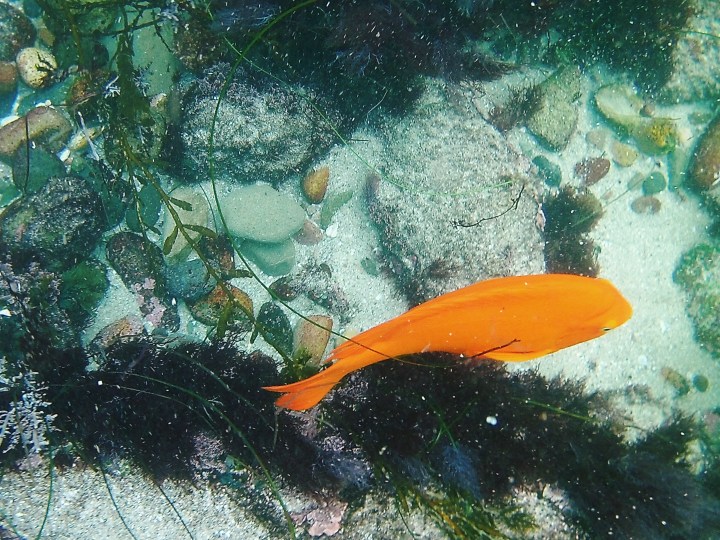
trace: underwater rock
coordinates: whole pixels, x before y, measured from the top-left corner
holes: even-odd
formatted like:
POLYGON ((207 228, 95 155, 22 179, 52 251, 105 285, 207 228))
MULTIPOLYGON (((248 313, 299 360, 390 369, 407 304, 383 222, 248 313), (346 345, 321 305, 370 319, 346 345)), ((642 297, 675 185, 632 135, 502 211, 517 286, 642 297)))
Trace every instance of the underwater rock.
POLYGON ((220 198, 220 205, 227 224, 228 230, 233 236, 254 241, 274 244, 284 242, 301 229, 306 217, 304 209, 293 199, 289 196, 276 190, 267 184, 255 184, 257 185, 235 187, 220 198))
POLYGON ((257 324, 261 326, 264 332, 263 339, 275 348, 280 350, 286 356, 290 357, 293 347, 293 331, 287 316, 279 304, 272 302, 265 302, 260 309, 257 318, 257 324))
POLYGON ((630 136, 635 142, 641 151, 650 155, 665 154, 674 150, 677 144, 678 136, 676 124, 672 119, 660 117, 646 117, 641 115, 645 102, 634 91, 631 87, 620 84, 612 84, 601 87, 596 93, 595 102, 599 111, 621 134, 630 136))
POLYGON ((6 161, 10 160, 17 149, 26 142, 26 135, 29 135, 29 140, 38 142, 54 153, 63 147, 72 131, 72 126, 62 113, 52 107, 40 106, 29 111, 26 115, 0 127, 0 159, 6 161))
POLYGON ((83 179, 75 177, 55 177, 50 179, 44 187, 37 192, 17 200, 10 204, 0 216, 0 242, 13 258, 24 263, 37 258, 44 263, 45 268, 58 271, 67 269, 78 261, 86 258, 95 248, 104 230, 106 225, 101 203, 99 198, 83 179))
POLYGON ((661 367, 661 375, 666 382, 674 389, 676 396, 683 396, 688 394, 690 390, 690 383, 685 376, 676 370, 667 366, 661 367))
POLYGON ((92 351, 105 351, 123 339, 128 338, 142 336, 144 332, 142 319, 134 315, 128 315, 103 327, 96 335, 90 343, 89 348, 92 351))
POLYGON ((613 159, 613 161, 622 167, 629 167, 637 160, 638 152, 631 146, 618 141, 613 141, 611 145, 611 152, 613 159))
POLYGON ((61 160, 53 153, 48 151, 39 145, 22 145, 16 152, 13 160, 12 169, 13 182, 18 189, 26 194, 34 193, 40 190, 47 182, 52 177, 57 177, 64 176, 65 172, 65 167, 61 160))
POLYGON ((717 115, 700 139, 692 155, 689 176, 689 185, 699 192, 706 193, 717 191, 712 188, 717 188, 720 183, 720 115, 717 115))
POLYGON ((106 254, 109 263, 118 274, 129 291, 134 293, 141 312, 146 322, 157 328, 161 328, 174 331, 179 327, 179 318, 176 305, 167 298, 167 288, 165 278, 165 264, 160 248, 142 236, 131 232, 120 232, 112 236, 108 241, 106 247, 106 254))
POLYGON ((717 38, 720 33, 720 3, 714 0, 696 0, 691 5, 691 14, 682 31, 671 33, 676 46, 672 47, 671 63, 672 69, 669 78, 659 92, 659 98, 668 103, 713 101, 720 97, 720 42, 717 38))
POLYGON ((586 186, 593 185, 606 176, 610 169, 611 164, 608 159, 601 157, 595 158, 587 158, 577 163, 574 168, 574 173, 582 182, 586 186))
POLYGON ((54 74, 57 69, 57 62, 55 58, 50 52, 34 47, 28 47, 23 49, 17 54, 16 63, 19 75, 23 82, 34 89, 42 88, 48 85, 52 82, 54 74))
POLYGON ((156 188, 152 185, 146 184, 136 193, 137 201, 134 197, 130 202, 125 214, 125 221, 127 226, 131 231, 141 233, 145 230, 154 227, 158 220, 161 208, 161 201, 160 196, 156 188))
POLYGON ((327 189, 330 175, 330 171, 329 167, 325 166, 311 172, 302 180, 302 192, 310 203, 317 204, 321 203, 325 196, 327 189))
POLYGON ((664 175, 658 171, 654 171, 643 180, 642 187, 643 194, 647 196, 655 195, 663 191, 667 187, 668 183, 664 175))
POLYGON ((180 262, 176 264, 169 264, 166 268, 166 281, 168 289, 168 293, 172 296, 192 302, 207 294, 216 286, 216 280, 208 275, 206 267, 202 260, 198 259, 193 259, 180 262))
POLYGON ((337 193, 333 193, 329 196, 327 198, 322 207, 320 215, 319 225, 324 230, 330 226, 335 215, 341 208, 351 200, 354 193, 351 189, 337 193))
POLYGON ((385 264, 412 303, 418 303, 489 277, 543 272, 542 242, 536 223, 538 204, 534 195, 535 189, 542 189, 542 183, 533 173, 530 161, 518 153, 498 131, 478 114, 471 115, 446 97, 444 87, 435 81, 428 81, 428 87, 417 108, 401 119, 389 118, 382 132, 387 151, 384 157, 384 177, 370 175, 365 192, 371 218, 378 228, 385 264))
POLYGON ((526 123, 527 127, 541 142, 554 151, 560 151, 566 147, 577 126, 579 105, 577 101, 581 94, 581 73, 577 66, 566 66, 559 69, 534 89, 531 101, 532 111, 526 123))
POLYGON ((15 98, 17 90, 17 81, 18 77, 17 68, 13 62, 0 61, 0 114, 4 114, 11 105, 15 98))
POLYGON ((295 247, 292 240, 287 240, 283 242, 272 243, 259 242, 248 240, 241 244, 240 248, 241 252, 253 262, 266 274, 272 276, 282 276, 290 273, 295 265, 295 247))
POLYGON ((294 240, 299 244, 304 245, 317 245, 323 238, 323 233, 321 228, 311 220, 307 219, 306 218, 300 231, 293 236, 294 240))
POLYGON ((21 11, 6 2, 0 2, 0 61, 14 61, 17 54, 22 48, 32 45, 36 37, 36 30, 30 19, 21 11))
MULTIPOLYGON (((230 84, 217 112, 213 150, 215 179, 231 183, 264 181, 276 185, 292 174, 303 170, 313 158, 335 141, 334 133, 326 127, 328 119, 318 115, 318 96, 305 96, 309 90, 282 86, 273 80, 259 81, 257 73, 250 75, 240 69, 230 84)), ((182 154, 183 168, 189 181, 207 178, 208 129, 215 115, 218 97, 229 68, 225 65, 217 65, 206 72, 204 77, 191 83, 185 92, 180 137, 185 148, 182 154)), ((332 123, 334 115, 330 106, 320 103, 319 109, 330 115, 332 123)))
POLYGON ((661 203, 660 200, 653 196, 641 196, 632 201, 631 206, 632 211, 638 214, 655 214, 659 212, 661 207, 661 203))
POLYGON ((217 326, 223 317, 227 321, 228 328, 239 331, 249 331, 252 327, 252 323, 248 315, 253 313, 253 303, 250 297, 239 288, 226 284, 225 287, 218 285, 207 295, 188 305, 190 312, 195 319, 209 326, 217 326), (232 295, 233 305, 229 307, 229 299, 226 290, 232 295))
POLYGON ((674 281, 682 287, 686 294, 686 311, 693 324, 696 341, 716 358, 720 358, 720 244, 698 244, 682 255, 673 275, 674 281))
POLYGON ((540 155, 535 157, 532 161, 537 167, 539 176, 545 183, 547 185, 551 187, 559 187, 562 181, 562 173, 560 167, 545 157, 545 156, 540 155))
POLYGON ((311 315, 304 319, 300 319, 295 328, 293 340, 293 357, 297 359, 303 359, 303 364, 315 368, 316 370, 320 368, 330 338, 333 325, 333 319, 324 315, 311 315))

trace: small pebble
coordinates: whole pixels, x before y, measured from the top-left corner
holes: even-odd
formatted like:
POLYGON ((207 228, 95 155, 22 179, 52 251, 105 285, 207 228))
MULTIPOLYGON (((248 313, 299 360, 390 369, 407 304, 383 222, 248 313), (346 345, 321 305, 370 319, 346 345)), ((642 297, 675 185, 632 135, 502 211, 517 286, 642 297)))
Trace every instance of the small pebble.
POLYGON ((324 315, 311 315, 305 319, 300 319, 295 329, 293 340, 293 356, 297 358, 305 357, 306 363, 316 368, 320 367, 331 333, 333 326, 333 319, 324 315))
POLYGON ((303 192, 308 201, 315 204, 321 203, 326 194, 328 185, 330 172, 329 168, 326 166, 313 171, 306 176, 302 183, 303 192))
POLYGON ((709 386, 709 381, 706 376, 699 374, 693 375, 692 382, 693 386, 700 392, 706 392, 709 386))
POLYGON ((532 161, 537 167, 539 176, 545 183, 547 185, 551 187, 559 187, 562 180, 562 175, 560 167, 542 155, 540 155, 535 157, 532 161))
POLYGON ((0 95, 6 95, 15 92, 17 84, 18 73, 17 72, 17 68, 15 64, 11 62, 0 61, 0 95))
POLYGON ((663 191, 667 186, 667 180, 663 174, 659 171, 655 171, 648 176, 642 183, 642 188, 644 195, 654 195, 663 191))
POLYGON ((607 141, 608 136, 608 132, 604 129, 597 128, 589 131, 586 135, 586 141, 593 146, 601 150, 605 148, 607 141))
POLYGON ((627 186, 629 190, 637 190, 641 189, 643 181, 644 181, 645 177, 642 173, 636 173, 628 182, 627 186))
POLYGON ((641 196, 634 200, 631 204, 631 208, 635 213, 640 214, 654 214, 658 213, 661 207, 661 203, 656 197, 652 196, 641 196))
POLYGON ((23 48, 17 55, 16 61, 18 72, 23 82, 32 88, 36 89, 44 87, 50 83, 57 68, 57 62, 54 56, 50 52, 34 47, 23 48))
POLYGON ((640 110, 641 117, 642 116, 647 117, 651 117, 655 115, 656 109, 656 105, 652 102, 645 102, 640 110))
POLYGON ((611 148, 613 159, 617 164, 623 167, 629 167, 635 162, 638 156, 638 152, 631 146, 618 141, 613 141, 611 148))
POLYGON ((588 158, 579 162, 575 166, 574 171, 576 176, 581 179, 587 187, 596 183, 605 176, 606 176, 610 168, 610 161, 605 158, 599 157, 597 158, 588 158))
POLYGON ((690 386, 688 381, 682 374, 670 367, 663 367, 661 370, 662 377, 674 388, 677 395, 682 396, 688 394, 690 390, 690 386))
POLYGON ((302 245, 314 245, 320 242, 323 238, 323 230, 315 223, 312 220, 306 219, 300 231, 293 236, 296 242, 302 245))

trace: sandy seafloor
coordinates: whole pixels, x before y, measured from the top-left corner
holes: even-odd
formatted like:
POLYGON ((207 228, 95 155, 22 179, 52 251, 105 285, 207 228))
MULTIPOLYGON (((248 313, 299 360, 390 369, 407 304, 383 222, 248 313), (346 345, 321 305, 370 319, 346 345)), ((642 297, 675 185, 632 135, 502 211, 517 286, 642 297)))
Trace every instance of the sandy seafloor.
MULTIPOLYGON (((599 247, 600 276, 610 279, 632 303, 635 312, 628 323, 605 336, 530 363, 514 365, 510 369, 538 369, 542 374, 585 380, 588 389, 606 392, 630 425, 648 428, 659 425, 676 409, 695 415, 720 405, 720 364, 698 346, 685 311, 684 292, 671 280, 679 255, 703 239, 709 220, 696 197, 665 191, 659 195, 663 207, 656 215, 637 215, 629 206, 636 193, 624 194, 628 179, 636 172, 650 172, 653 159, 641 156, 633 167, 624 171, 613 165, 610 174, 591 188, 604 202, 605 213, 591 235, 599 247), (671 367, 689 379, 696 374, 706 375, 711 386, 704 394, 694 389, 680 398, 661 374, 662 367, 671 367)), ((246 509, 268 495, 234 490, 225 487, 164 481, 163 489, 176 508, 176 514, 155 485, 128 465, 107 472, 107 486, 101 473, 81 466, 54 472, 50 508, 43 535, 58 539, 131 538, 119 516, 139 539, 189 538, 177 515, 181 516, 194 538, 269 538, 276 537, 246 509)), ((319 245, 301 250, 299 264, 311 257, 329 264, 351 302, 353 319, 342 331, 360 331, 397 315, 408 306, 385 274, 373 278, 362 270, 359 262, 380 245, 359 195, 351 203, 341 209, 329 234, 319 245)), ((34 469, 4 475, 0 482, 0 509, 25 536, 34 536, 41 525, 51 487, 46 462, 34 469)), ((368 497, 364 506, 347 515, 338 538, 411 538, 391 501, 368 497)), ((368 170, 347 147, 337 146, 317 163, 331 166, 333 190, 352 188, 360 192, 368 170)), ((109 298, 101 307, 87 338, 107 323, 137 309, 134 300, 115 276, 109 298)), ((554 159, 563 163, 564 179, 572 178, 572 166, 591 152, 585 139, 586 131, 597 126, 586 105, 569 147, 554 159)), ((322 496, 313 499, 284 487, 281 491, 291 512, 301 515, 323 504, 322 496)), ((430 520, 416 513, 405 518, 417 538, 444 537, 430 520)), ((370 130, 356 134, 353 148, 371 164, 379 143, 370 130)), ((508 134, 518 147, 540 149, 522 128, 508 134)), ((203 329, 183 314, 183 330, 200 335, 203 329)), ((550 534, 554 524, 550 517, 544 538, 565 538, 562 528, 550 534)), ((304 313, 322 310, 301 301, 292 305, 304 313)), ((260 295, 260 287, 249 286, 245 279, 241 286, 253 295, 260 295)))

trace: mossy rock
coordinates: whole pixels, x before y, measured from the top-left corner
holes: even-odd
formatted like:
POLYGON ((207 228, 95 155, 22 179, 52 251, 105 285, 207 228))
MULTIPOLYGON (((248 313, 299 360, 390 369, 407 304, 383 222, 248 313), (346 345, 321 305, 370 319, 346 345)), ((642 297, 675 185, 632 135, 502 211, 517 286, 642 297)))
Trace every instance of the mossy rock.
POLYGON ((694 326, 695 336, 698 343, 715 357, 720 359, 720 244, 701 244, 694 247, 682 256, 674 273, 673 277, 675 282, 682 286, 686 293, 686 311, 694 326))
POLYGON ((209 326, 226 326, 231 329, 239 331, 249 331, 252 327, 251 317, 253 312, 253 304, 251 298, 243 291, 231 285, 222 286, 218 285, 207 295, 189 305, 190 312, 195 319, 209 326), (233 298, 232 304, 225 290, 230 292, 233 298))
POLYGON ((63 273, 61 278, 59 304, 77 328, 82 328, 90 322, 97 307, 109 287, 109 281, 106 274, 107 269, 105 265, 93 258, 80 263, 63 273))

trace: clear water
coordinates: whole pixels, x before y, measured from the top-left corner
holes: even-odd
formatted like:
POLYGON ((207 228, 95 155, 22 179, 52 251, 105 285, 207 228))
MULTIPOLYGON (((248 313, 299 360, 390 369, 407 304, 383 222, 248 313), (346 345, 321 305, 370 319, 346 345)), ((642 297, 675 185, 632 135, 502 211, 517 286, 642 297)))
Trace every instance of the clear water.
POLYGON ((720 392, 718 199, 720 10, 714 2, 574 2, 374 1, 97 3, 78 1, 3 4, 1 12, 0 243, 0 448, 0 531, 9 538, 271 538, 331 536, 349 538, 716 538, 720 529, 720 392), (544 273, 578 274, 608 279, 633 308, 629 321, 616 319, 617 302, 594 296, 592 281, 572 292, 543 285, 531 300, 506 282, 490 296, 440 300, 403 316, 406 310, 466 286, 493 278, 544 273), (261 388, 305 380, 348 338, 356 339, 356 354, 335 353, 336 366, 351 364, 370 349, 391 359, 373 365, 358 361, 316 408, 292 413, 272 404, 278 396, 261 388))

